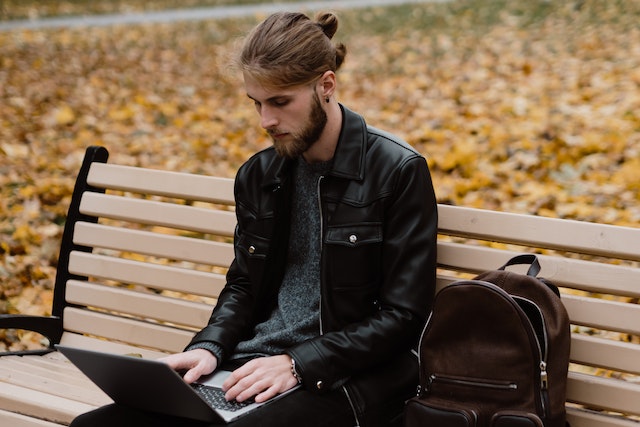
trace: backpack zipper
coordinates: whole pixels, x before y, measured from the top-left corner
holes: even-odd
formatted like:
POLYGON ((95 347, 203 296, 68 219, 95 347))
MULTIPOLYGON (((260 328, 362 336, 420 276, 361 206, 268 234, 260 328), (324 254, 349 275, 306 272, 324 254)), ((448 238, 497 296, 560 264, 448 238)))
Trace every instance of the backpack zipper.
POLYGON ((439 374, 430 374, 425 390, 430 391, 432 388, 434 383, 480 388, 496 390, 517 390, 518 386, 515 382, 507 381, 494 381, 476 378, 466 378, 456 377, 439 374))
POLYGON ((538 355, 540 375, 540 401, 544 418, 548 418, 549 414, 548 412, 550 408, 548 390, 549 386, 548 381, 547 363, 548 357, 548 335, 544 315, 540 309, 539 306, 529 299, 519 296, 511 296, 516 300, 523 300, 530 304, 531 306, 536 308, 540 316, 542 331, 542 339, 544 342, 544 351, 541 344, 539 341, 537 334, 534 334, 534 339, 538 351, 538 355))

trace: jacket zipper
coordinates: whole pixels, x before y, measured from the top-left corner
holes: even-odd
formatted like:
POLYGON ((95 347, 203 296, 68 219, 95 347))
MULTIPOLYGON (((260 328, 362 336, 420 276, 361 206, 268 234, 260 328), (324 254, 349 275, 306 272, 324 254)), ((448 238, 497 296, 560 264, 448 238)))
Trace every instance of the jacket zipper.
POLYGON ((422 361, 420 356, 422 352, 421 351, 422 343, 427 330, 431 322, 432 317, 433 313, 431 312, 428 317, 419 339, 418 344, 416 355, 418 362, 419 383, 417 389, 416 396, 420 397, 426 387, 426 379, 424 376, 422 366, 422 361))
POLYGON ((320 237, 319 241, 320 243, 320 280, 321 284, 319 304, 319 331, 320 335, 324 335, 323 328, 322 312, 323 304, 322 292, 323 274, 323 245, 324 223, 323 211, 321 195, 321 183, 324 177, 322 174, 318 179, 317 188, 318 205, 320 218, 320 237))
POLYGON ((353 427, 360 427, 360 425, 357 413, 351 397, 347 389, 346 385, 342 385, 342 388, 348 401, 352 411, 354 418, 355 422, 355 426, 353 427))
MULTIPOLYGON (((323 255, 322 246, 323 248, 322 242, 324 238, 324 213, 322 209, 322 195, 320 188, 325 175, 321 175, 318 179, 318 209, 320 213, 320 265, 322 266, 322 253, 323 255)), ((356 423, 355 427, 360 427, 360 422, 358 419, 358 414, 352 400, 346 385, 343 385, 342 388, 353 413, 353 418, 356 423)), ((324 330, 322 326, 322 277, 320 277, 320 335, 324 335, 324 330)), ((322 275, 323 268, 321 267, 320 270, 320 275, 322 275)))
MULTIPOLYGON (((321 258, 320 262, 322 267, 322 265, 324 226, 324 219, 321 194, 321 183, 324 178, 323 174, 318 178, 317 189, 318 204, 320 216, 320 250, 321 258)), ((354 405, 351 397, 347 389, 346 385, 341 385, 350 406, 356 423, 355 427, 359 427, 360 425, 356 409, 354 405)), ((322 311, 323 300, 322 295, 322 289, 321 289, 319 305, 319 321, 320 335, 324 334, 323 328, 322 311)), ((323 280, 321 276, 321 288, 323 280)), ((320 269, 322 275, 323 268, 320 269)))

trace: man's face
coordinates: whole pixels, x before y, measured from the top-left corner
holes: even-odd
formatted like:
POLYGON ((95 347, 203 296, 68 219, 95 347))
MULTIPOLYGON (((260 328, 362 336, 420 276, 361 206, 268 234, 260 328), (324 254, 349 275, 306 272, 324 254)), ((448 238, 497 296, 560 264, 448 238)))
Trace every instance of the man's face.
POLYGON ((282 89, 272 88, 266 88, 260 84, 256 80, 245 74, 245 85, 248 96, 252 99, 261 118, 261 125, 267 132, 273 140, 274 147, 279 155, 289 158, 296 158, 308 150, 320 137, 327 123, 327 116, 322 106, 314 85, 305 85, 282 89))

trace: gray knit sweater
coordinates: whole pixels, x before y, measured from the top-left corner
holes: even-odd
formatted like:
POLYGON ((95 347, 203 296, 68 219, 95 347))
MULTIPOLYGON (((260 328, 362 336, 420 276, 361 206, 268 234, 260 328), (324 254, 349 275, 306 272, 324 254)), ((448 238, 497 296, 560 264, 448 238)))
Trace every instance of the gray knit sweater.
POLYGON ((281 354, 287 349, 295 344, 319 335, 320 270, 321 232, 319 204, 317 187, 320 177, 330 169, 331 162, 308 164, 300 158, 295 165, 290 238, 288 252, 287 266, 284 277, 278 296, 278 303, 269 318, 255 327, 253 338, 239 343, 234 352, 232 359, 244 357, 281 354))

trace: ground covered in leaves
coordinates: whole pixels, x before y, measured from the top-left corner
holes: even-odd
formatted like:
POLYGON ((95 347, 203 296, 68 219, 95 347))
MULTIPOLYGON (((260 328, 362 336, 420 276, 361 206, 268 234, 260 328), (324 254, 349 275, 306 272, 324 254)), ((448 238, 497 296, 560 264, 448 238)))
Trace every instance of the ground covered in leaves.
MULTIPOLYGON (((365 115, 369 123, 400 135, 428 157, 439 202, 638 227, 640 213, 640 1, 558 0, 476 0, 341 12, 342 25, 335 37, 349 48, 347 60, 339 75, 339 100, 365 115)), ((105 145, 116 163, 233 177, 239 165, 250 155, 268 144, 236 72, 228 65, 241 36, 261 18, 93 28, 0 32, 0 313, 48 314, 58 249, 73 184, 86 146, 105 145)))

